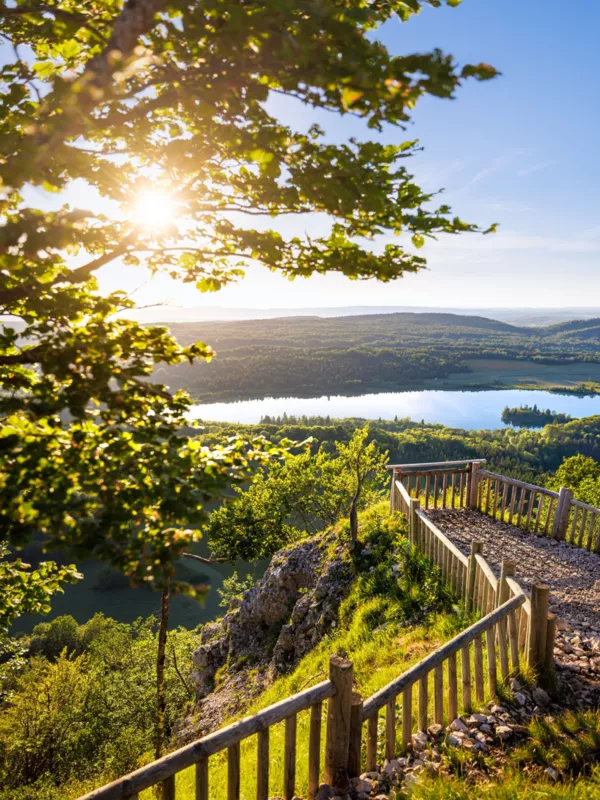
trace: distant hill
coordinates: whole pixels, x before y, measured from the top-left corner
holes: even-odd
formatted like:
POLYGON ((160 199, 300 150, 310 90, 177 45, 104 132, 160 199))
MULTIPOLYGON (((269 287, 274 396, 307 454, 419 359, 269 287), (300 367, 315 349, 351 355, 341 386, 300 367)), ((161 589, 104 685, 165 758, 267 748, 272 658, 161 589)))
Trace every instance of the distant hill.
POLYGON ((198 401, 231 400, 268 396, 342 394, 440 387, 442 379, 456 389, 524 385, 563 387, 600 378, 600 326, 593 322, 539 327, 517 326, 480 316, 451 314, 447 312, 403 313, 331 317, 305 316, 222 322, 181 322, 168 325, 183 346, 199 340, 214 346, 218 356, 210 363, 157 368, 154 378, 174 388, 187 388, 198 401))
POLYGON ((574 320, 553 325, 547 329, 547 333, 553 335, 567 335, 572 334, 579 338, 595 338, 600 336, 600 317, 586 320, 574 320))
POLYGON ((600 307, 580 308, 480 308, 469 309, 402 306, 371 306, 311 307, 294 309, 284 308, 229 308, 221 306, 204 305, 196 307, 163 307, 143 309, 136 313, 136 318, 144 322, 163 322, 238 321, 244 320, 307 316, 314 317, 334 317, 410 313, 429 313, 450 314, 462 316, 477 316, 525 327, 550 325, 572 320, 583 320, 600 316, 600 307))

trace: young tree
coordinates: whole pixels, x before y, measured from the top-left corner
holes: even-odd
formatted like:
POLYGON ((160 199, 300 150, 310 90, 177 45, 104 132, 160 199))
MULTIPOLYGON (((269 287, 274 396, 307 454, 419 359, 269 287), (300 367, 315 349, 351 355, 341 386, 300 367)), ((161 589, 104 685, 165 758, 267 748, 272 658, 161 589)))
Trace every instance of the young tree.
POLYGON ((386 476, 387 453, 382 453, 375 442, 368 443, 369 430, 366 426, 355 431, 348 443, 336 442, 333 455, 321 446, 315 454, 307 451, 299 455, 288 457, 283 464, 276 464, 258 474, 247 492, 237 488, 235 499, 215 510, 211 515, 205 530, 209 544, 214 554, 233 563, 238 559, 249 561, 270 557, 274 552, 292 541, 300 535, 298 528, 313 533, 337 522, 345 516, 349 516, 352 544, 355 545, 358 529, 358 510, 379 499, 386 476))
POLYGON ((352 546, 356 544, 358 532, 358 512, 360 505, 361 497, 373 483, 381 485, 387 461, 387 453, 381 453, 374 441, 368 443, 369 429, 367 425, 361 429, 357 430, 348 444, 338 446, 338 458, 341 463, 343 475, 347 482, 351 498, 349 513, 351 540, 352 546))

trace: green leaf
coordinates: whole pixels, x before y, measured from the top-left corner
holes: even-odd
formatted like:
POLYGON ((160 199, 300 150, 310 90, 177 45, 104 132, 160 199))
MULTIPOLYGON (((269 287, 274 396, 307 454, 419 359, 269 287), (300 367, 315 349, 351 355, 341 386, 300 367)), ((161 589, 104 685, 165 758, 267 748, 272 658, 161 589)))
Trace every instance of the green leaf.
POLYGON ((363 96, 363 92, 361 91, 349 88, 344 88, 341 92, 341 99, 342 105, 345 109, 349 109, 353 104, 363 96))
POLYGON ((423 247, 425 243, 425 240, 423 236, 419 234, 414 234, 412 237, 412 242, 415 247, 419 249, 423 247))

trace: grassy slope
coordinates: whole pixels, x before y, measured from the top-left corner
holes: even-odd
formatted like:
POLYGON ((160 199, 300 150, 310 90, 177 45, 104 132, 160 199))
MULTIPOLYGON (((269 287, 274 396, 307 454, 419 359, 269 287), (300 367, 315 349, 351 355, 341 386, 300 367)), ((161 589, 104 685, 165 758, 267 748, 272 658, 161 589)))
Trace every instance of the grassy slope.
MULTIPOLYGON (((410 554, 403 536, 405 523, 400 519, 390 520, 386 503, 362 515, 360 541, 372 549, 372 554, 356 560, 358 576, 352 591, 341 607, 339 625, 335 635, 323 641, 299 663, 293 672, 280 678, 248 708, 241 708, 237 718, 251 714, 324 679, 330 653, 344 653, 353 660, 356 688, 366 698, 464 628, 468 621, 442 587, 427 562, 410 554), (403 565, 403 577, 397 579, 390 569, 395 562, 403 565), (422 612, 414 623, 418 608, 422 612)), ((457 775, 437 779, 424 778, 410 795, 417 800, 480 800, 531 800, 541 798, 549 800, 600 800, 600 776, 591 768, 600 751, 600 717, 590 713, 584 720, 567 717, 554 727, 541 724, 532 730, 532 740, 509 758, 506 765, 500 769, 491 756, 478 767, 490 776, 475 783, 460 776, 465 759, 463 752, 451 751, 457 775), (555 786, 543 775, 543 768, 554 765, 566 777, 555 786)), ((284 731, 281 724, 270 728, 270 797, 282 796, 284 731)), ((256 736, 241 744, 241 800, 254 800, 256 788, 256 736)), ((306 797, 308 752, 308 711, 298 715, 297 764, 296 794, 306 797)), ((225 753, 211 758, 210 800, 220 800, 227 797, 227 774, 225 753)), ((177 800, 195 800, 195 773, 190 768, 177 776, 177 800)), ((73 800, 96 784, 66 788, 62 800, 73 800)), ((140 796, 140 800, 154 800, 155 794, 149 790, 140 796)), ((380 714, 380 747, 383 741, 384 719, 380 714)), ((321 742, 324 750, 325 728, 323 723, 321 742)))

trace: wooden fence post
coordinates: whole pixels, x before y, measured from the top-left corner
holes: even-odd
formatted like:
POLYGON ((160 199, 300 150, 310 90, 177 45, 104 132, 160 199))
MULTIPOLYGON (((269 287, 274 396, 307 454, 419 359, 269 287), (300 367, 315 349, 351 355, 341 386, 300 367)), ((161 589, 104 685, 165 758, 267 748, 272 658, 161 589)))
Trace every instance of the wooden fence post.
POLYGON ((358 693, 353 691, 351 703, 350 732, 350 737, 348 761, 348 774, 349 778, 357 778, 361 773, 361 755, 362 733, 362 717, 363 697, 358 693))
POLYGON ((565 541, 571 507, 571 501, 573 498, 573 491, 565 487, 560 487, 559 494, 552 530, 552 538, 559 541, 565 541))
POLYGON ((553 666, 554 660, 554 646, 556 631, 556 616, 549 612, 547 622, 547 629, 545 649, 544 660, 544 666, 548 671, 553 666))
POLYGON ((420 507, 420 500, 417 498, 411 498, 409 502, 409 539, 412 544, 416 546, 418 520, 416 512, 420 507))
POLYGON ((335 693, 328 702, 325 756, 325 782, 341 792, 347 793, 349 786, 348 769, 347 769, 349 753, 352 697, 353 665, 351 661, 339 655, 334 655, 330 657, 329 677, 335 688, 335 693))
MULTIPOLYGON (((508 617, 508 636, 512 673, 516 675, 519 670, 519 648, 516 612, 512 611, 508 617)), ((502 564, 505 582, 507 577, 514 578, 516 573, 515 563, 511 561, 505 560, 502 564)))
POLYGON ((467 502, 466 504, 468 509, 473 509, 477 508, 477 500, 479 477, 479 472, 480 466, 479 462, 471 462, 470 469, 468 476, 469 479, 468 484, 467 502))
MULTIPOLYGON (((509 655, 507 639, 508 630, 507 623, 507 619, 503 619, 496 625, 496 638, 500 661, 502 679, 506 681, 509 675, 509 655)), ((515 570, 515 566, 514 562, 506 560, 502 560, 500 578, 497 585, 497 590, 495 607, 498 607, 505 603, 509 598, 510 591, 506 579, 508 575, 514 576, 515 570)))
POLYGON ((476 554, 482 552, 482 543, 478 541, 472 541, 471 546, 471 553, 468 559, 467 573, 466 600, 467 610, 469 611, 473 610, 476 572, 477 563, 475 558, 476 554))
POLYGON ((545 661, 548 618, 549 590, 548 586, 533 584, 531 589, 530 612, 527 632, 526 649, 528 666, 535 668, 543 666, 545 661))

